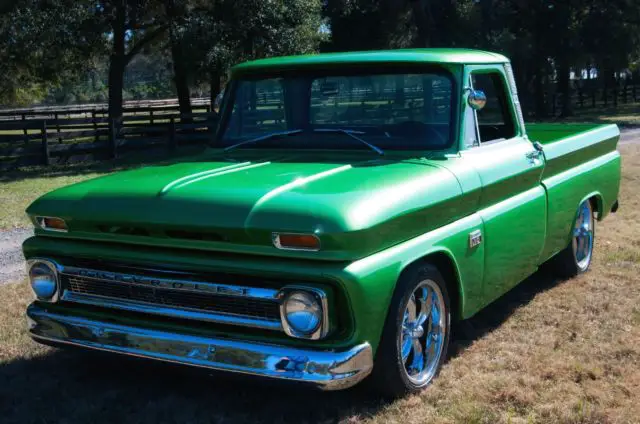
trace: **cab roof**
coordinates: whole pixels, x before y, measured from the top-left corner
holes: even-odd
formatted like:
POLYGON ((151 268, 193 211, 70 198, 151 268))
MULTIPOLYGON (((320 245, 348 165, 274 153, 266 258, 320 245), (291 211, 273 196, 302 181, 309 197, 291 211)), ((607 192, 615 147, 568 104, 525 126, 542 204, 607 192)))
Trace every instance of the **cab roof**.
POLYGON ((510 60, 501 54, 477 50, 465 49, 433 49, 409 49, 331 53, 307 55, 276 57, 245 62, 233 67, 231 71, 233 76, 240 74, 257 72, 293 69, 307 67, 331 67, 367 64, 435 63, 454 64, 481 64, 506 63, 510 60))

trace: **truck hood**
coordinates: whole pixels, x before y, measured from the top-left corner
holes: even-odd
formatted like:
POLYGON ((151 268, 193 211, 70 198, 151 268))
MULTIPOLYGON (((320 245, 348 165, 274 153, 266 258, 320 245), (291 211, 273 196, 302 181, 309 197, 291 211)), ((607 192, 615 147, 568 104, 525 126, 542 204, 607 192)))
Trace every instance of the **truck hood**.
POLYGON ((67 220, 69 232, 55 236, 127 243, 336 260, 346 260, 362 257, 418 235, 458 218, 463 213, 460 184, 451 172, 427 160, 306 159, 300 156, 284 155, 267 159, 217 157, 212 159, 153 166, 113 174, 59 189, 38 199, 27 209, 28 215, 57 216, 67 220), (317 233, 323 246, 320 252, 281 251, 272 246, 271 232, 317 233))

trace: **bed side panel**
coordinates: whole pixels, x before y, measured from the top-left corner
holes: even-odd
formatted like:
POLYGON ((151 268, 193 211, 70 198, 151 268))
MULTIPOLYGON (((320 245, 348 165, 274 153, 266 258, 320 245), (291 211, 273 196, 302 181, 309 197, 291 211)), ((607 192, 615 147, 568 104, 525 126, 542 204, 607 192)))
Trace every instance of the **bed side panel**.
MULTIPOLYGON (((544 178, 542 182, 547 191, 548 199, 548 217, 547 238, 540 262, 545 261, 566 247, 569 243, 576 212, 580 203, 588 198, 595 197, 598 201, 599 219, 605 218, 618 197, 620 182, 620 174, 621 164, 620 155, 617 151, 613 150, 581 164, 556 173, 552 176, 544 178)), ((567 156, 574 156, 568 160, 580 160, 584 157, 589 157, 596 152, 604 150, 602 146, 609 142, 603 142, 591 151, 574 153, 567 156)))

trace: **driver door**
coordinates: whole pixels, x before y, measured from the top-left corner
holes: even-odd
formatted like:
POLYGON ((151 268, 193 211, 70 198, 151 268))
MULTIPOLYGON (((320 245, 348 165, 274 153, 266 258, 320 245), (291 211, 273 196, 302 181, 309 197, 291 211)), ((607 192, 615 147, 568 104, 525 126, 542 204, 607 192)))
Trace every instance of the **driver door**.
POLYGON ((469 67, 468 76, 473 89, 484 91, 487 97, 487 103, 483 110, 467 112, 466 117, 474 121, 475 138, 461 155, 468 166, 476 170, 482 182, 479 213, 484 223, 485 262, 483 284, 485 301, 489 302, 503 294, 536 270, 545 239, 546 221, 546 194, 540 182, 544 164, 544 158, 524 135, 513 105, 512 97, 503 66, 497 65, 491 67, 469 67))

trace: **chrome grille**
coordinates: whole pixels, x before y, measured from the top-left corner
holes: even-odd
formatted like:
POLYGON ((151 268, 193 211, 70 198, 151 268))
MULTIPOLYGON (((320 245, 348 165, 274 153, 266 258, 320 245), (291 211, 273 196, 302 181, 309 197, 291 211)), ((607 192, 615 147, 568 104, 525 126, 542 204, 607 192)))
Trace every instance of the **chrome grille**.
POLYGON ((156 279, 67 267, 61 273, 61 281, 64 291, 63 300, 100 306, 120 308, 135 311, 155 313, 183 318, 191 318, 229 324, 246 325, 281 330, 279 304, 275 296, 276 290, 204 283, 184 282, 180 280, 156 279), (143 305, 139 309, 135 305, 143 305))

